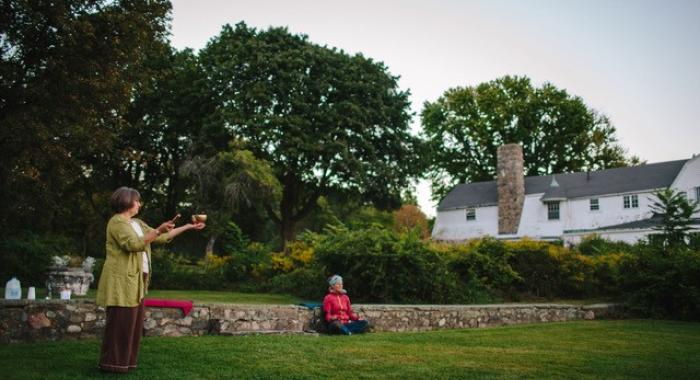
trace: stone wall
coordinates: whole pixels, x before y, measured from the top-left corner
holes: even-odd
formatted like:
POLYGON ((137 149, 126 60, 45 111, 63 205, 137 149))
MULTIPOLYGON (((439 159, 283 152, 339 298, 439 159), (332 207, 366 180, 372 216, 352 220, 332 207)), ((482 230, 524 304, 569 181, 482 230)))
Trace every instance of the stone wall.
MULTIPOLYGON (((554 322, 623 317, 621 306, 613 304, 602 304, 585 306, 548 304, 503 304, 499 305, 358 305, 354 307, 359 314, 369 321, 373 331, 423 331, 443 329, 488 327, 513 324, 554 322)), ((261 334, 273 334, 315 332, 324 330, 320 310, 292 305, 267 305, 197 304, 186 317, 180 309, 160 308, 146 308, 144 331, 145 336, 183 336, 261 334)), ((105 321, 105 311, 91 300, 0 300, 0 343, 14 342, 93 338, 101 336, 105 321)))

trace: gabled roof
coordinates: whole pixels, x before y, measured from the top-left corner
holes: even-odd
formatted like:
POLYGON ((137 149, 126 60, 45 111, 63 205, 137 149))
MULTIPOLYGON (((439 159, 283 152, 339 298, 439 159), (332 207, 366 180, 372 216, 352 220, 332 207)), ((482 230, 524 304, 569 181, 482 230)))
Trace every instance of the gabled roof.
MULTIPOLYGON (((609 169, 593 172, 580 172, 555 175, 559 188, 557 192, 565 195, 567 199, 625 193, 665 188, 671 185, 683 166, 688 160, 680 160, 649 164, 630 167, 609 169)), ((493 181, 481 182, 457 185, 439 204, 438 211, 459 208, 498 205, 497 181, 493 181)), ((553 175, 525 177, 525 195, 531 194, 546 193, 550 187, 553 175)))
POLYGON ((555 176, 553 176, 549 187, 545 192, 541 199, 543 202, 552 201, 562 201, 567 199, 566 192, 558 183, 555 176))

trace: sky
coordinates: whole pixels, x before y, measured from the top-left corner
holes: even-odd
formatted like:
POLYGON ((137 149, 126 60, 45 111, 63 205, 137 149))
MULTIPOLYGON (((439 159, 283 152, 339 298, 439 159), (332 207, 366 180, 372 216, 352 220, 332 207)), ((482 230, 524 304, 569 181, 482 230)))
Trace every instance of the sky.
MULTIPOLYGON (((173 5, 171 44, 178 49, 191 48, 197 51, 220 32, 222 25, 244 21, 249 27, 262 28, 286 26, 292 34, 306 34, 311 42, 341 49, 350 54, 358 53, 384 63, 392 75, 400 76, 399 87, 411 92, 414 131, 420 131, 420 112, 425 101, 436 101, 448 88, 478 85, 506 75, 528 76, 537 87, 548 82, 581 98, 590 107, 608 116, 616 128, 618 141, 628 152, 650 163, 688 158, 700 152, 700 21, 700 1, 594 0, 473 0, 390 1, 282 0, 171 0, 173 5)), ((419 182, 416 189, 420 207, 429 216, 435 216, 436 204, 430 200, 429 183, 419 182)))

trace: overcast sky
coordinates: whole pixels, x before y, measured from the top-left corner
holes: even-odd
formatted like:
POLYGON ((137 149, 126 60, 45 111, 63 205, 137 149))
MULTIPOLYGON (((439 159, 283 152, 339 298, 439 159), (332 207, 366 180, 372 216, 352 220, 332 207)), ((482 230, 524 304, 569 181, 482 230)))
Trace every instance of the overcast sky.
MULTIPOLYGON (((226 0, 173 0, 172 43, 179 50, 187 47, 199 50, 228 23, 233 25, 241 21, 253 27, 286 26, 293 34, 307 34, 311 42, 339 48, 349 53, 360 53, 386 64, 392 74, 400 76, 400 88, 411 90, 414 129, 419 130, 418 115, 425 101, 434 101, 450 87, 475 85, 507 75, 526 75, 538 86, 546 81, 581 97, 587 105, 609 116, 616 127, 618 140, 630 153, 650 162, 656 162, 687 158, 700 151, 700 101, 700 1, 584 0, 560 0, 408 1, 262 0, 248 1, 226 0)), ((435 205, 430 202, 428 184, 418 185, 419 202, 426 215, 435 215, 435 205)))

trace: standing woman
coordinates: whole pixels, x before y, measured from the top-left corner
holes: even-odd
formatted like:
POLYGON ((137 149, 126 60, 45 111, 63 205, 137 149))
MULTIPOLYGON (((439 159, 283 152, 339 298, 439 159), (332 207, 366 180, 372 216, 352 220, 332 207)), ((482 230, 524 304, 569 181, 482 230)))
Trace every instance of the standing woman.
POLYGON ((188 224, 175 228, 174 220, 167 221, 154 229, 135 217, 142 206, 139 191, 128 187, 120 187, 111 195, 110 204, 114 214, 108 222, 106 232, 106 258, 98 285, 96 300, 98 305, 106 307, 106 323, 101 352, 99 368, 104 371, 123 373, 136 368, 144 316, 143 298, 147 292, 151 269, 151 252, 150 243, 167 243, 182 232, 192 229, 200 230, 206 227, 204 223, 188 224))

